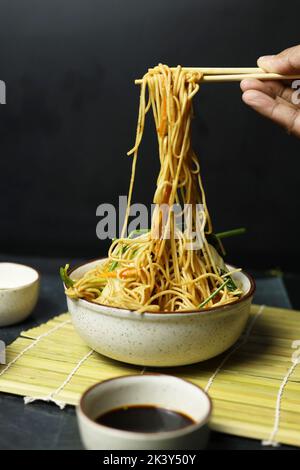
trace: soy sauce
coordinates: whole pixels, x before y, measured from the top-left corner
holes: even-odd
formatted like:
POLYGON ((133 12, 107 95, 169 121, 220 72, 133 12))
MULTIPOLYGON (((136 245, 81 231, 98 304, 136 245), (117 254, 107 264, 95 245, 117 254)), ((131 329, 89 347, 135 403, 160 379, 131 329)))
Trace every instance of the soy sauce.
POLYGON ((179 412, 163 408, 150 405, 135 405, 127 407, 117 408, 100 415, 95 421, 99 424, 125 431, 149 433, 172 431, 180 429, 195 423, 190 417, 189 417, 179 412))

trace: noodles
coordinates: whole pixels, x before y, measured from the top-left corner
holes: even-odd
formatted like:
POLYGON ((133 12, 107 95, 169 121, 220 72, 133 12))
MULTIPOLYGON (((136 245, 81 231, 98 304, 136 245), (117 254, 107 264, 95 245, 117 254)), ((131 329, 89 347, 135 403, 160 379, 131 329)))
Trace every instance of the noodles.
POLYGON ((120 239, 113 241, 109 250, 107 259, 98 267, 86 273, 83 277, 65 290, 70 298, 82 298, 96 303, 144 312, 180 312, 228 304, 238 298, 242 293, 227 271, 224 261, 210 241, 214 239, 211 221, 206 202, 205 195, 200 175, 200 165, 191 145, 192 99, 199 89, 199 74, 183 71, 179 66, 172 71, 166 66, 161 64, 145 74, 142 81, 139 111, 135 145, 128 155, 133 155, 132 170, 125 221, 120 239), (127 228, 139 147, 142 139, 146 114, 152 108, 157 133, 160 163, 160 169, 153 201, 156 206, 152 217, 151 230, 126 237, 127 228), (187 217, 189 228, 178 223, 179 218, 183 214, 187 217), (175 205, 185 206, 180 214, 174 211, 175 205), (199 246, 194 245, 196 232, 199 246), (167 207, 167 211, 163 212, 161 207, 167 207))

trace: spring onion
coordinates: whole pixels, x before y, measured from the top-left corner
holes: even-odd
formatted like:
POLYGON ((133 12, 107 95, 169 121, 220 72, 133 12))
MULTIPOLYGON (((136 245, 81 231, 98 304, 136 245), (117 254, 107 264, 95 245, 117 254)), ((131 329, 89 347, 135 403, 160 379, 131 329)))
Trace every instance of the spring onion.
POLYGON ((67 288, 71 287, 74 285, 74 281, 68 276, 69 264, 66 264, 65 267, 61 267, 60 270, 60 276, 63 282, 67 288))
POLYGON ((203 308, 213 297, 217 294, 229 283, 230 279, 228 277, 211 295, 198 306, 199 309, 203 308))
POLYGON ((218 234, 215 234, 217 238, 221 239, 226 238, 233 236, 244 234, 246 231, 247 230, 243 227, 241 228, 239 228, 227 231, 216 233, 218 234))

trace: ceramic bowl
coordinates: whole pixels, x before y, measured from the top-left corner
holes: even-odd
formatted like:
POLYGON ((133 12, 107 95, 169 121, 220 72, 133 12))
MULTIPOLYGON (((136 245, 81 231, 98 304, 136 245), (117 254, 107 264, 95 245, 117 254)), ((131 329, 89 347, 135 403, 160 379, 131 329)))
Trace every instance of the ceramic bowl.
POLYGON ((144 374, 119 377, 96 384, 84 393, 77 409, 77 415, 81 437, 86 448, 92 450, 129 449, 133 450, 146 449, 175 449, 179 450, 202 449, 206 446, 209 434, 208 422, 211 414, 211 402, 207 394, 197 386, 189 382, 170 375, 154 374, 144 374), (193 420, 193 424, 174 431, 166 431, 152 433, 134 432, 121 430, 96 423, 95 419, 108 411, 128 405, 150 405, 165 408, 185 414, 193 420))
POLYGON ((23 321, 33 310, 37 302, 39 289, 39 275, 37 271, 30 267, 24 265, 13 263, 0 263, 0 327, 14 324, 23 321))
MULTIPOLYGON (((94 350, 104 355, 114 359, 136 365, 161 367, 186 365, 191 364, 211 358, 221 353, 234 344, 241 334, 247 321, 255 288, 254 280, 246 273, 240 272, 233 275, 234 280, 241 286, 244 292, 244 296, 231 304, 219 307, 187 313, 137 313, 133 311, 100 305, 82 299, 76 300, 67 297, 68 309, 71 314, 73 324, 80 337, 94 350)), ((81 278, 85 272, 102 263, 103 259, 82 265, 71 272, 71 278, 75 280, 81 278)))

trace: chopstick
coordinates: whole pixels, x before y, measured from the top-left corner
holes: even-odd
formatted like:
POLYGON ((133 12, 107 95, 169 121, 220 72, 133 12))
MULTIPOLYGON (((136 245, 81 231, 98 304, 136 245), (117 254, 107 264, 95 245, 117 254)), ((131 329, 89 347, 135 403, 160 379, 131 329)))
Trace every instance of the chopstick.
MULTIPOLYGON (((264 72, 264 70, 258 67, 202 67, 182 67, 182 70, 193 72, 197 72, 202 73, 206 75, 219 75, 236 74, 253 73, 257 73, 264 72)), ((150 72, 156 70, 153 68, 149 68, 148 71, 150 72)), ((176 70, 176 67, 170 67, 171 70, 176 70)))
MULTIPOLYGON (((183 70, 194 72, 202 73, 203 75, 200 82, 233 82, 251 78, 262 80, 289 80, 300 79, 300 74, 296 75, 284 75, 275 73, 271 73, 263 71, 263 69, 255 67, 236 68, 220 67, 217 68, 213 67, 183 67, 183 70)), ((142 79, 135 80, 135 84, 142 84, 142 79)), ((153 71, 155 69, 149 69, 149 71, 153 71)), ((175 68, 171 68, 171 70, 175 70, 175 68)))
POLYGON ((265 72, 263 73, 248 73, 242 74, 208 75, 203 75, 201 82, 228 82, 241 81, 245 79, 273 80, 289 80, 300 79, 300 74, 296 75, 284 75, 273 73, 269 73, 265 72))

